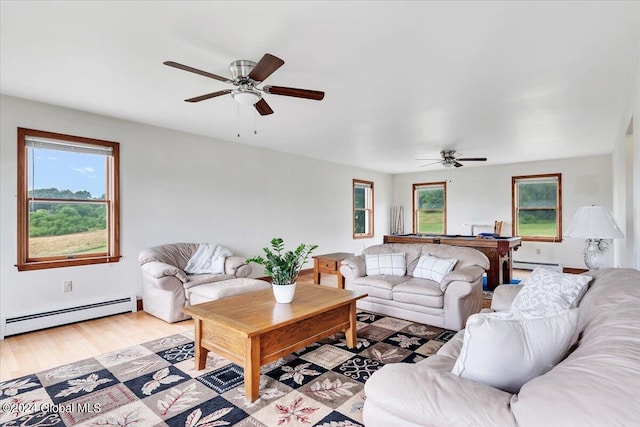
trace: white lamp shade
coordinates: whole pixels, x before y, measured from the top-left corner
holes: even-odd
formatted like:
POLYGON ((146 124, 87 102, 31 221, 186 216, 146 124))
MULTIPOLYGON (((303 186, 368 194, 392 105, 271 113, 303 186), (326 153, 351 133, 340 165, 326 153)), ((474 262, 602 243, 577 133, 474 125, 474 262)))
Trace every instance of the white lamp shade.
POLYGON ((578 209, 564 235, 566 237, 572 237, 592 239, 609 239, 624 238, 624 235, 616 223, 611 213, 608 208, 601 206, 583 206, 578 209))

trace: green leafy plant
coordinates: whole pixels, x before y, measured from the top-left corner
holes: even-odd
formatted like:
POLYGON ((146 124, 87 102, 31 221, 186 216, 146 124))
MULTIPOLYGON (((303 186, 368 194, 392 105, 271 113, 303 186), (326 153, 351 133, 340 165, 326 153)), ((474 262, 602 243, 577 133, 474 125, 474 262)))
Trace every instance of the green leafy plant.
POLYGON ((302 267, 307 261, 312 251, 319 247, 316 245, 309 245, 301 244, 293 251, 285 251, 284 246, 284 242, 282 238, 273 238, 271 241, 271 248, 267 247, 263 248, 265 256, 255 256, 246 260, 247 263, 253 262, 264 266, 266 274, 272 278, 272 284, 277 285, 287 285, 295 282, 300 272, 302 267))

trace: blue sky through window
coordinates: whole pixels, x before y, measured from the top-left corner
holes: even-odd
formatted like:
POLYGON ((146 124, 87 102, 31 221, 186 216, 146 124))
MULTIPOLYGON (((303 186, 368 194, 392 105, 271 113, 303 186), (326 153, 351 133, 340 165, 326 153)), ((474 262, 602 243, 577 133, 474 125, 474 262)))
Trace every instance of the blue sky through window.
POLYGON ((34 162, 29 164, 29 178, 28 189, 56 188, 60 190, 69 190, 75 192, 83 190, 90 192, 93 198, 98 198, 105 194, 106 184, 106 165, 105 156, 39 148, 35 148, 33 158, 34 162))

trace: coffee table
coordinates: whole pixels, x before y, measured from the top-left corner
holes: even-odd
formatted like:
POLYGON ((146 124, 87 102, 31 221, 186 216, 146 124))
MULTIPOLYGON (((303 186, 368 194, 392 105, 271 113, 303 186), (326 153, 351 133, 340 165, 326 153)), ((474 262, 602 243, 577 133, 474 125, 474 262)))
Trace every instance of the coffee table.
POLYGON ((261 366, 337 332, 345 330, 347 345, 352 349, 356 344, 356 301, 368 295, 345 290, 302 284, 298 284, 293 302, 289 304, 276 303, 271 289, 256 291, 183 308, 182 311, 194 318, 195 332, 195 366, 197 370, 204 369, 208 351, 212 351, 244 368, 245 394, 247 401, 252 402, 258 398, 260 373, 261 366))

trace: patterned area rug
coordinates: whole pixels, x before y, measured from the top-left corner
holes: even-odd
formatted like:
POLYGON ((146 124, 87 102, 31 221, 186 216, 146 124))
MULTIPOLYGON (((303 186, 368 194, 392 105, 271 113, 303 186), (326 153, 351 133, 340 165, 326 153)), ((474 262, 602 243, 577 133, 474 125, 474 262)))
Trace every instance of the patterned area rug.
POLYGON ((9 381, 0 384, 0 426, 170 426, 193 427, 236 426, 270 427, 279 425, 337 427, 362 426, 363 389, 365 381, 384 364, 400 362, 415 363, 435 353, 455 332, 394 318, 358 312, 358 348, 348 349, 343 334, 336 334, 265 366, 261 370, 259 399, 249 405, 245 400, 242 368, 210 352, 205 370, 194 371, 194 346, 192 333, 178 334, 9 381))

